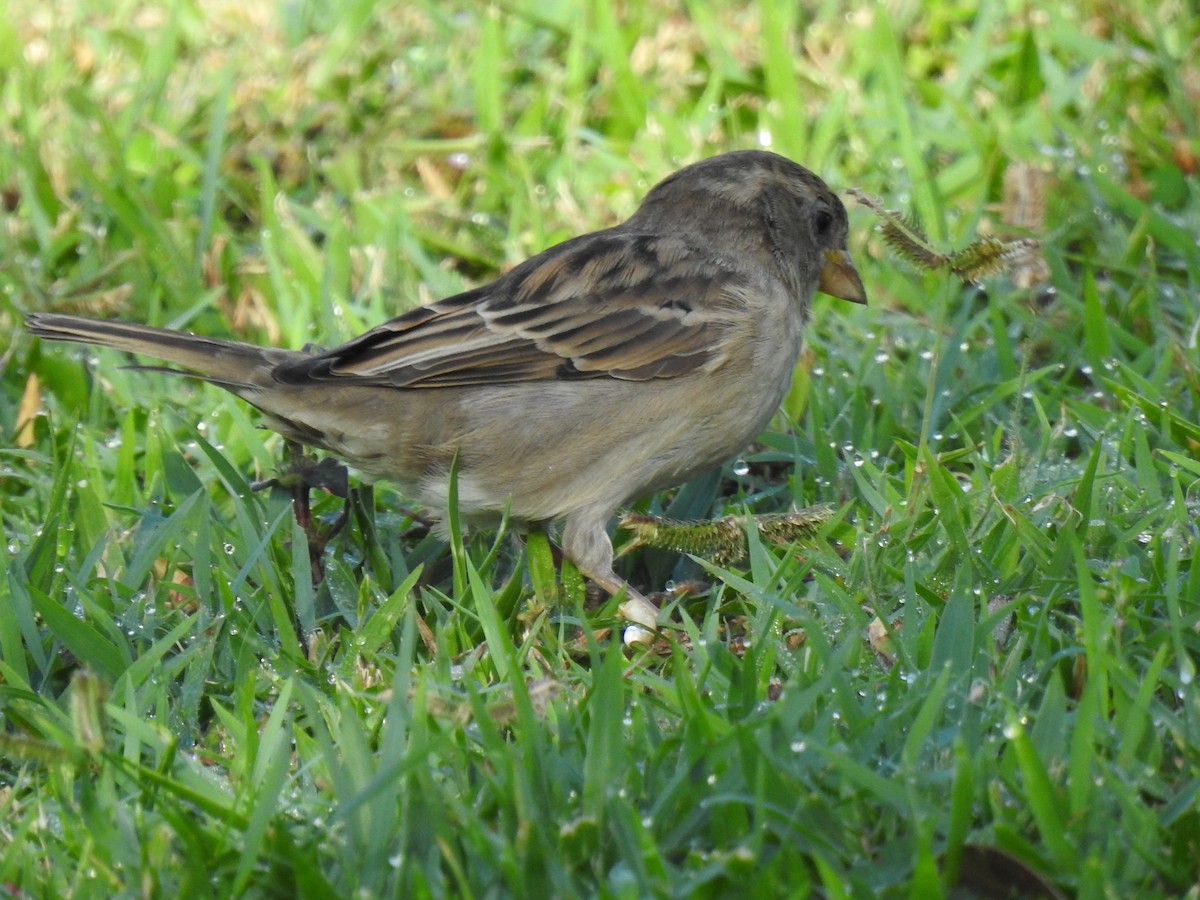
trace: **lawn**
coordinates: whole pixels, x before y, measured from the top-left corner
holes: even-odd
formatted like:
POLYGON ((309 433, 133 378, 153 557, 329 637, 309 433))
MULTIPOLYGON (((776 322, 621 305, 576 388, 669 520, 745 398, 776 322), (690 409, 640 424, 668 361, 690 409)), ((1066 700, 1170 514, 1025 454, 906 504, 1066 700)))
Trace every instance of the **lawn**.
MULTIPOLYGON (((0 574, 0 883, 11 897, 248 896, 353 897, 826 897, 1197 896, 1200 864, 1200 566, 1195 564, 1200 496, 1200 21, 1184 2, 978 3, 609 3, 603 0, 232 3, 227 0, 13 0, 0 20, 0 502, 6 546, 0 574), (746 558, 721 563, 638 547, 621 561, 632 582, 670 593, 672 629, 651 649, 624 647, 613 601, 585 592, 538 535, 475 533, 446 542, 386 483, 358 492, 350 525, 328 544, 319 585, 287 496, 250 485, 278 473, 284 448, 246 405, 214 387, 126 369, 122 355, 34 342, 20 326, 26 311, 109 315, 280 346, 331 345, 412 306, 479 284, 551 243, 623 220, 653 183, 684 164, 728 149, 766 146, 919 222, 934 247, 949 254, 986 235, 1038 239, 1040 250, 976 284, 904 262, 880 236, 878 215, 849 199, 853 253, 872 301, 864 308, 820 297, 793 388, 769 430, 724 471, 639 503, 638 511, 689 518, 770 513, 827 503, 835 512, 816 537, 775 545, 749 533, 746 558)), ((316 512, 331 518, 342 501, 322 496, 316 512)))

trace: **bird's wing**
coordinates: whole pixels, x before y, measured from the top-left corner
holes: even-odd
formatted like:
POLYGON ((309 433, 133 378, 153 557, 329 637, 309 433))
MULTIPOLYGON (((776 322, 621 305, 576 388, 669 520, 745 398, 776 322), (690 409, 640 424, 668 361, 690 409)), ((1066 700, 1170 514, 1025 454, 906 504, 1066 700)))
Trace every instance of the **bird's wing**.
POLYGON ((716 363, 726 351, 727 323, 740 302, 736 274, 730 267, 677 239, 610 230, 567 241, 527 261, 491 284, 408 312, 341 346, 280 367, 276 374, 282 381, 337 380, 411 388, 440 387, 605 377, 632 380, 675 377, 716 363))

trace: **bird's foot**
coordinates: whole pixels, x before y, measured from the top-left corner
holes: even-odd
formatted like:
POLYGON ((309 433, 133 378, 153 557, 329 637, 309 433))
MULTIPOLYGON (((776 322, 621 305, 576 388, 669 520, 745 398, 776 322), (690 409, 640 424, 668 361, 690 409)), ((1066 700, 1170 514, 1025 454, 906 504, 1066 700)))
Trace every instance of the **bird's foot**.
POLYGON ((305 534, 309 550, 311 571, 314 587, 324 580, 324 550, 329 543, 345 526, 349 520, 352 501, 347 467, 330 456, 318 460, 304 453, 300 445, 289 441, 287 445, 287 459, 277 476, 250 484, 253 491, 278 488, 288 491, 292 497, 294 517, 305 534), (322 489, 344 500, 343 508, 332 521, 323 525, 313 519, 311 504, 312 489, 322 489))

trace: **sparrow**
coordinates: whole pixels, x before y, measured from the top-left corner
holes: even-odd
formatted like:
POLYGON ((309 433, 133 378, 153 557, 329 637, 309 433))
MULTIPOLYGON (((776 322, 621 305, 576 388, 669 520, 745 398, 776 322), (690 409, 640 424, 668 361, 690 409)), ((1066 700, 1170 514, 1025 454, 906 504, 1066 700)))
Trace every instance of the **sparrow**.
POLYGON ((619 614, 646 629, 656 628, 659 608, 615 573, 608 524, 618 507, 711 470, 735 456, 765 427, 790 386, 816 290, 858 304, 866 301, 865 289, 847 250, 848 216, 839 198, 813 172, 771 151, 746 150, 718 155, 682 168, 653 187, 633 215, 622 224, 555 244, 483 286, 410 310, 335 348, 296 350, 269 348, 121 321, 42 313, 27 315, 27 329, 41 339, 107 346, 179 366, 182 373, 227 389, 259 410, 265 425, 291 440, 333 453, 368 480, 388 479, 438 516, 447 512, 451 466, 457 470, 457 503, 465 523, 494 524, 506 510, 516 524, 562 524, 561 549, 580 571, 612 595, 624 595, 619 614))

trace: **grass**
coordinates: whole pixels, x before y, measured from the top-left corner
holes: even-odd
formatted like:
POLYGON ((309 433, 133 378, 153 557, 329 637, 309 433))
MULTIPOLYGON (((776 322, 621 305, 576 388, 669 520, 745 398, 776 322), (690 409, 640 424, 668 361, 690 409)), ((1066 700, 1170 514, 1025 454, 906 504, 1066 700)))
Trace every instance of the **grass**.
POLYGON ((1071 896, 1195 896, 1200 872, 1200 567, 1194 565, 1200 497, 1198 26, 1183 3, 1091 3, 1035 11, 1021 3, 874 4, 847 13, 835 4, 611 4, 581 0, 452 8, 433 2, 264 5, 57 0, 52 9, 16 3, 0 21, 0 324, 0 507, 7 543, 0 575, 0 879, 14 896, 947 896, 957 881, 989 897, 982 872, 1071 896), (852 206, 853 251, 873 301, 867 309, 820 299, 797 381, 778 418, 734 470, 650 500, 647 509, 694 517, 831 502, 839 511, 820 541, 787 549, 752 542, 748 559, 725 569, 648 552, 629 560, 629 575, 650 587, 700 575, 715 587, 675 608, 681 639, 661 655, 637 656, 591 627, 611 623, 612 604, 584 609, 571 588, 559 593, 546 544, 478 534, 451 548, 417 529, 401 497, 379 485, 332 548, 319 590, 286 501, 248 487, 275 469, 281 448, 241 403, 215 390, 121 369, 120 357, 35 345, 18 324, 29 309, 79 310, 282 344, 332 343, 409 306, 477 283, 550 243, 624 218, 655 179, 702 155, 762 143, 918 217, 937 246, 951 251, 1003 225, 1005 175, 1023 162, 1046 172, 1040 237, 1050 280, 1039 290, 996 277, 980 289, 909 269, 889 255, 867 210, 852 206))

